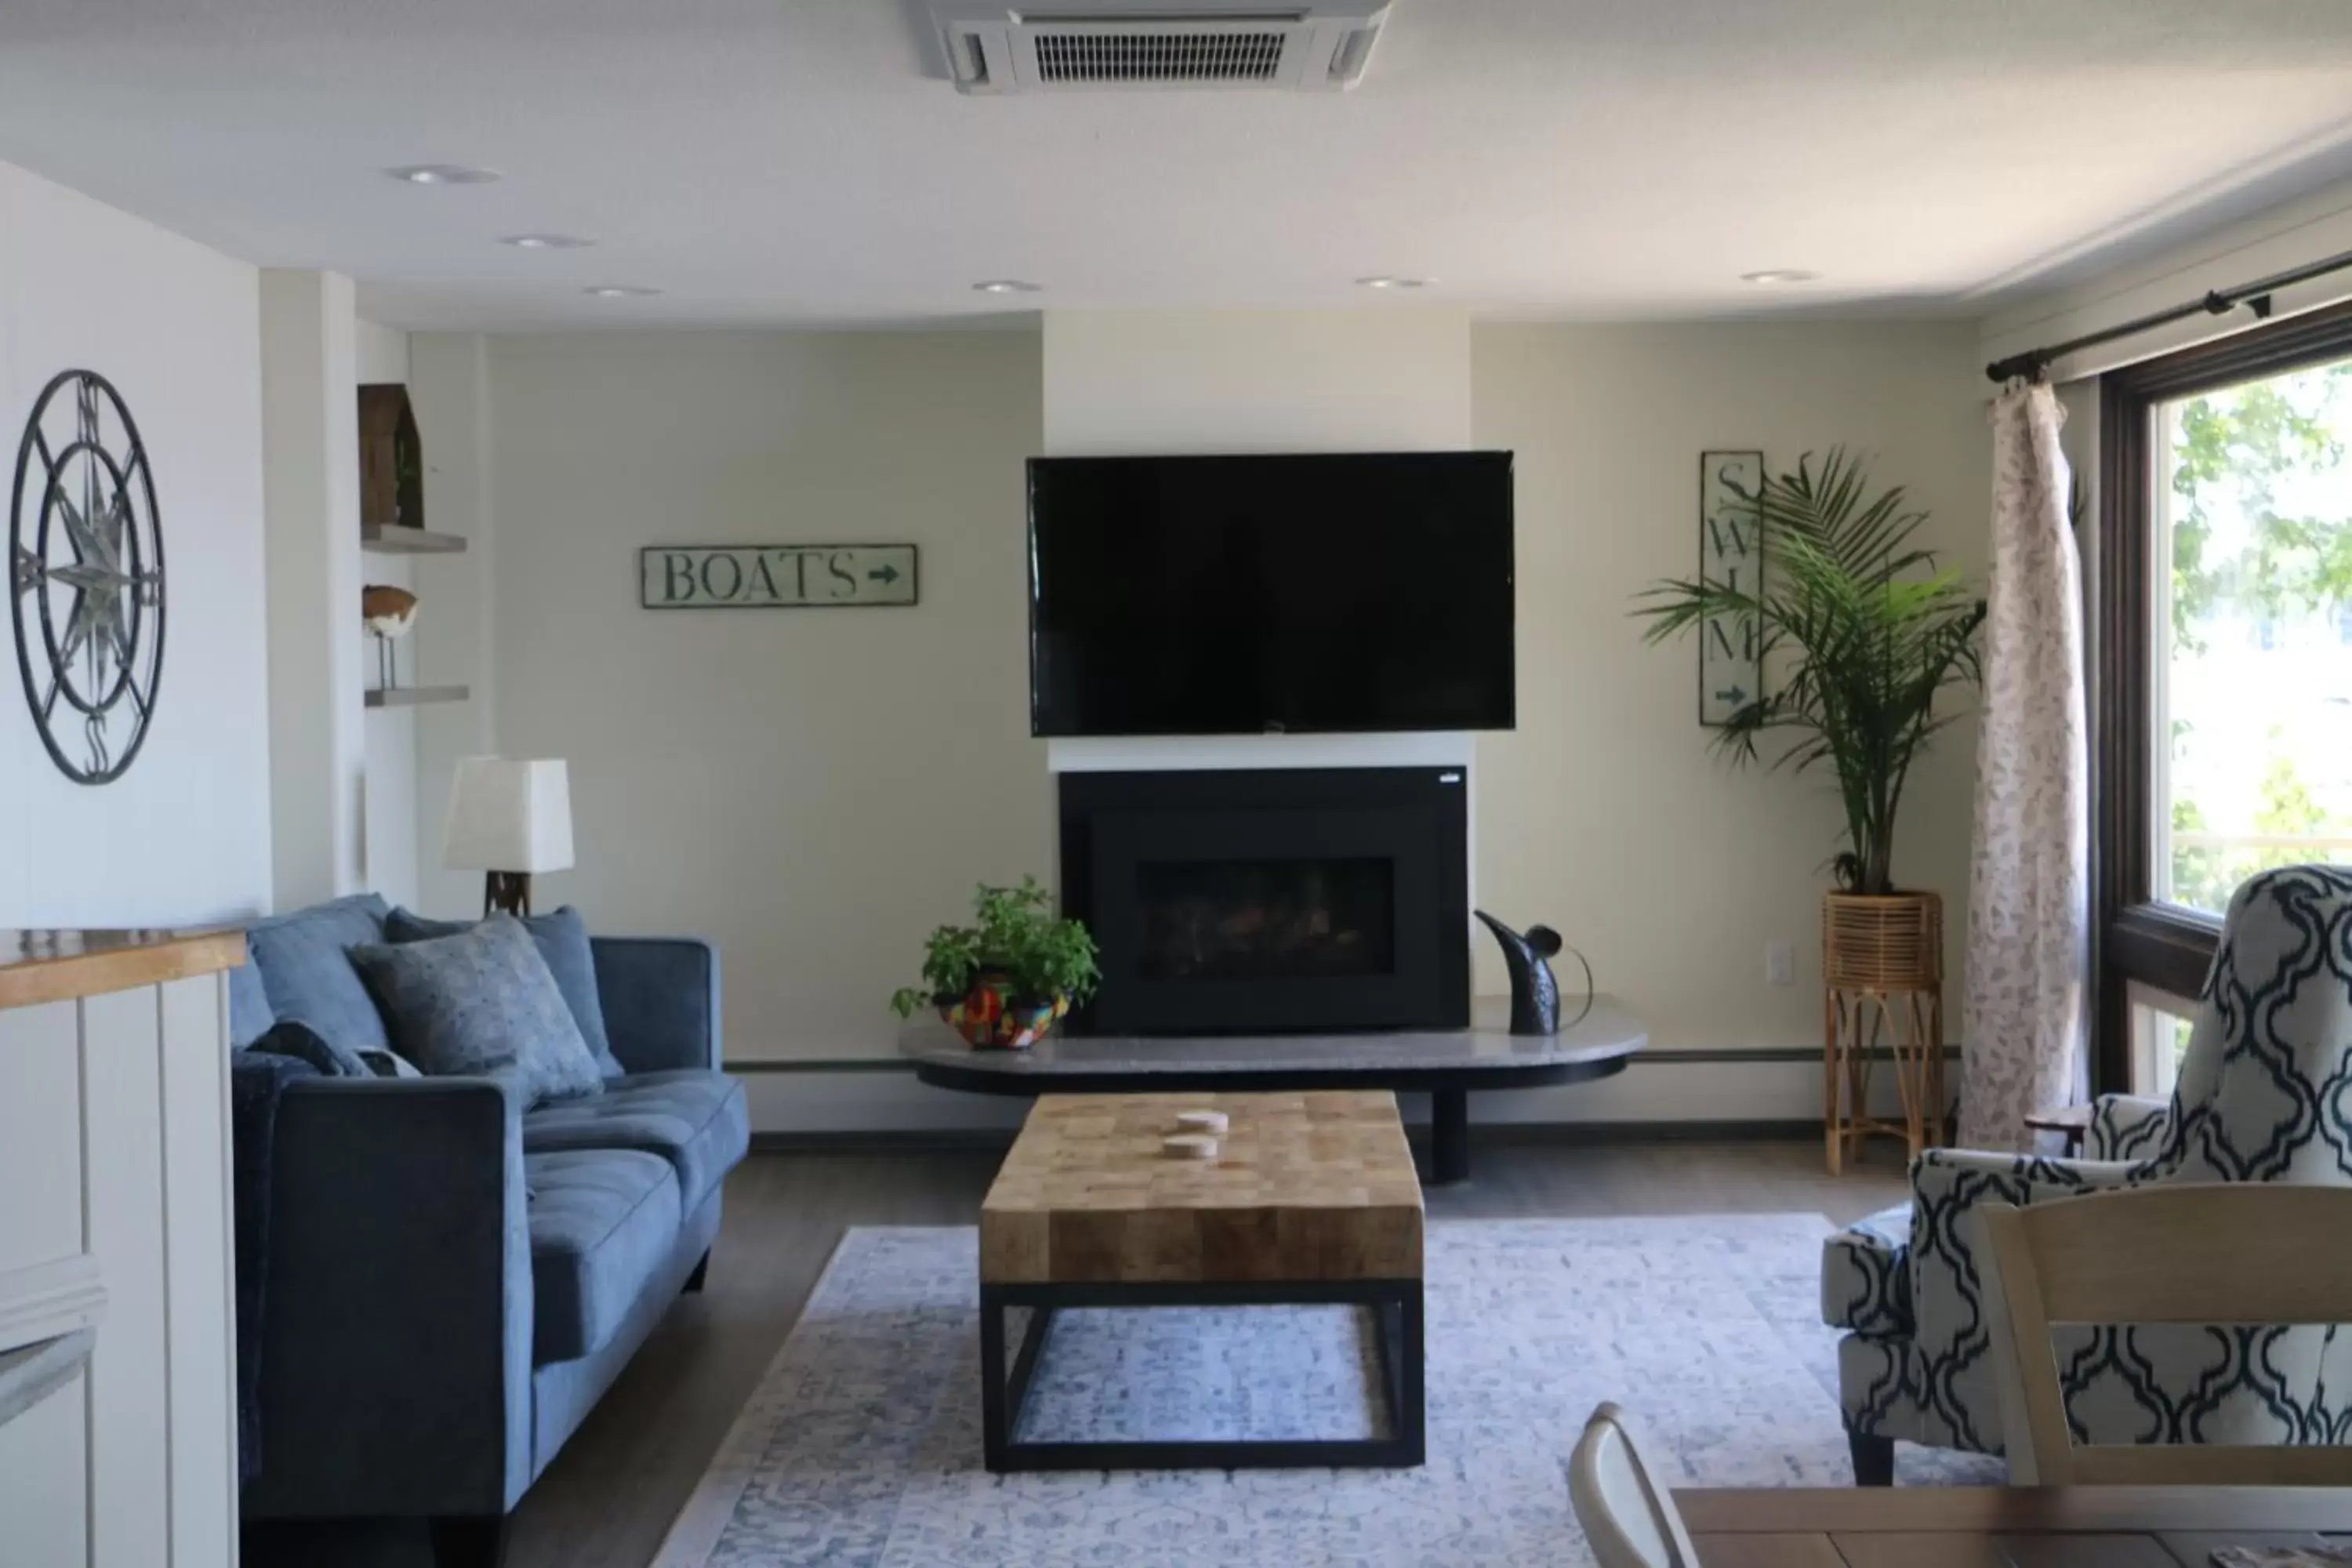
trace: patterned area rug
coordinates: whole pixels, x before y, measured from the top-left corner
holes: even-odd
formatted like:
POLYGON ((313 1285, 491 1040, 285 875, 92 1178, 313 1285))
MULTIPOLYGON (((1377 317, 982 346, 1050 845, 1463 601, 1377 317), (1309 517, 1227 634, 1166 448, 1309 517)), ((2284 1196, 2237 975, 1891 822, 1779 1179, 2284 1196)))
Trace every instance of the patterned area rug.
MULTIPOLYGON (((1149 1565, 1564 1564, 1591 1562, 1569 1510, 1563 1466, 1592 1406, 1613 1397, 1645 1421, 1674 1485, 1768 1486, 1851 1484, 1835 1392, 1835 1334, 1817 1319, 1821 1216, 1764 1215, 1433 1223, 1427 1235, 1428 1465, 1416 1470, 1092 1473, 992 1477, 980 1465, 975 1231, 968 1229, 857 1229, 846 1235, 802 1317, 667 1540, 655 1568, 1140 1568, 1149 1565)), ((1059 1323, 1038 1372, 1024 1436, 1360 1436, 1377 1426, 1364 1382, 1370 1351, 1358 1316, 1330 1308, 1074 1312, 1059 1323)), ((1898 1479, 1908 1484, 1998 1481, 1998 1461, 1903 1447, 1898 1479)))

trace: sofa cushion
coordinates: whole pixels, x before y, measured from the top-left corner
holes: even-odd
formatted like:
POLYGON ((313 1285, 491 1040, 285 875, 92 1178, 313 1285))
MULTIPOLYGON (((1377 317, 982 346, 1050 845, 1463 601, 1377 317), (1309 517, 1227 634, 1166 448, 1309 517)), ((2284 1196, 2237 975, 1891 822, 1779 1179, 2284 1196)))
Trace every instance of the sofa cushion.
POLYGON ((527 1112, 521 1124, 525 1152, 613 1148, 643 1151, 659 1155, 674 1165, 686 1211, 693 1212, 748 1151, 748 1108, 740 1083, 719 1073, 699 1069, 677 1069, 622 1077, 608 1083, 603 1095, 550 1104, 527 1112))
POLYGON ((657 1154, 610 1147, 528 1153, 524 1157, 534 1296, 533 1364, 574 1359, 603 1346, 628 1315, 670 1250, 683 1218, 677 1182, 669 1163, 657 1154))
POLYGON ((351 1049, 387 1047, 390 1044, 383 1020, 347 954, 353 946, 382 942, 388 906, 378 895, 362 893, 257 922, 247 933, 252 967, 257 974, 269 1016, 252 1031, 256 1036, 272 1022, 290 1019, 306 1025, 334 1046, 351 1049))
POLYGON ((398 945, 362 945, 352 950, 351 958, 382 1008, 400 1052, 429 1075, 467 1075, 516 1071, 529 1101, 600 1090, 604 1080, 544 960, 525 928, 509 916, 497 915, 458 934, 398 945))
MULTIPOLYGON (((601 1002, 592 948, 583 918, 575 909, 566 905, 546 915, 521 917, 521 921, 546 962, 604 1078, 620 1077, 625 1069, 613 1056, 601 1002)), ((384 922, 387 940, 396 944, 457 934, 473 928, 477 921, 432 920, 396 907, 384 922)))
POLYGON ((1822 1273, 1822 1311, 1824 1323, 1862 1334, 1881 1337, 1910 1334, 1914 1327, 1907 1252, 1912 1207, 1906 1203, 1862 1219, 1825 1240, 1822 1273))

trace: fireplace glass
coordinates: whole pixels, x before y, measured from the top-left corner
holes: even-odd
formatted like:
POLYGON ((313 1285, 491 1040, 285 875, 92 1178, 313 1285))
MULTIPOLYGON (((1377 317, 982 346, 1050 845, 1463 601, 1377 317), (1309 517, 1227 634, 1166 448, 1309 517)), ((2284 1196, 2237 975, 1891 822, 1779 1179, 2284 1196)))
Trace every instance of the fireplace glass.
POLYGON ((1150 980, 1309 979, 1381 976, 1395 973, 1395 863, 1391 858, 1301 858, 1143 861, 1136 868, 1142 928, 1136 973, 1150 980))

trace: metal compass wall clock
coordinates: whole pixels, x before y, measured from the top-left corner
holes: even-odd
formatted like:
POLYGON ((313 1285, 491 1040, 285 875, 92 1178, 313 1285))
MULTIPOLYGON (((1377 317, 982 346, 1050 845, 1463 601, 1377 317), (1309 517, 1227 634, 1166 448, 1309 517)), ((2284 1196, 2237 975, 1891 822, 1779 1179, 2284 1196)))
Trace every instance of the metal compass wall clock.
POLYGON ((43 742, 58 768, 79 784, 102 784, 120 777, 135 759, 153 715, 162 668, 164 637, 164 562, 152 471, 131 414, 115 387, 96 373, 73 369, 57 375, 40 394, 25 428, 16 460, 11 525, 12 595, 15 638, 25 693, 43 742))

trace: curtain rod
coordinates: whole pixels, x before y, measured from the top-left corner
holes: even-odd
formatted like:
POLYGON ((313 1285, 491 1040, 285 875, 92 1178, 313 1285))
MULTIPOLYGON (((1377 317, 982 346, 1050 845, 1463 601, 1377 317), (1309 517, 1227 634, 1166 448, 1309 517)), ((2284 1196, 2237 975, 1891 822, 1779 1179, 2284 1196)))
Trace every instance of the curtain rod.
POLYGON ((2352 268, 2352 252, 2347 252, 2230 289, 2210 291, 2195 300, 2145 315, 2109 328, 2003 358, 1986 366, 1986 374, 1995 383, 2004 383, 2016 375, 2039 380, 2052 362, 2078 351, 2129 337, 2201 314, 2226 315, 2241 304, 2250 304, 2258 321, 2271 316, 2273 292, 2326 275, 2352 268))

